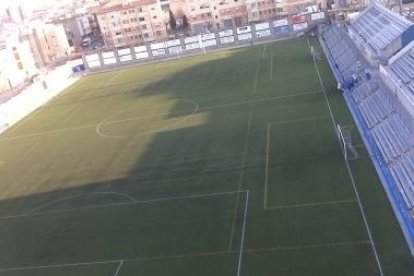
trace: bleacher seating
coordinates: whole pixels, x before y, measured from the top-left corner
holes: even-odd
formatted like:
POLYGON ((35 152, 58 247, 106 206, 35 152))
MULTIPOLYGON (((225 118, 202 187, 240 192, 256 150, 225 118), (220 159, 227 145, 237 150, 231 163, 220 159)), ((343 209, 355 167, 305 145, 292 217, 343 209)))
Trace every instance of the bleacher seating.
POLYGON ((402 85, 408 90, 414 98, 414 46, 390 64, 391 71, 394 75, 395 79, 400 80, 402 85))
MULTIPOLYGON (((414 209, 414 157, 410 156, 414 154, 414 135, 405 127, 403 122, 394 107, 390 94, 385 90, 380 88, 379 84, 375 80, 361 82, 351 91, 353 99, 360 110, 364 120, 374 139, 388 167, 390 172, 398 186, 405 203, 409 209, 414 209)), ((344 78, 349 77, 349 73, 357 71, 354 65, 359 58, 357 49, 349 43, 349 39, 343 39, 344 35, 343 30, 336 26, 333 26, 324 31, 323 36, 325 42, 336 63, 336 68, 344 78)), ((411 53, 405 55, 401 59, 394 63, 395 74, 404 74, 405 80, 412 84, 412 78, 414 78, 414 63, 409 60, 414 57, 411 53)))
POLYGON ((348 75, 347 72, 355 65, 356 61, 360 59, 358 55, 355 47, 352 42, 343 39, 343 36, 346 35, 343 30, 338 27, 334 27, 327 29, 323 36, 325 40, 326 44, 331 52, 335 60, 338 70, 344 75, 348 75))
POLYGON ((380 5, 376 4, 371 6, 352 22, 351 26, 354 31, 367 42, 367 43, 375 52, 379 53, 399 37, 412 25, 407 21, 380 5))

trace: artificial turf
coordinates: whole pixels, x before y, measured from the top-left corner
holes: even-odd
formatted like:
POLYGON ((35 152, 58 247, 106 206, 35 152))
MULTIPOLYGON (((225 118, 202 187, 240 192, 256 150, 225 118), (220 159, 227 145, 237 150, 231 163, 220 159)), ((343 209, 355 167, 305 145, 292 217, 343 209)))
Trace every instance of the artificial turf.
MULTIPOLYGON (((194 57, 92 75, 83 78, 52 101, 0 136, 0 275, 143 275, 147 276, 164 275, 256 275, 379 275, 379 269, 343 155, 335 133, 335 124, 354 125, 325 59, 314 63, 309 53, 307 39, 302 38, 234 50, 222 51, 194 57), (328 109, 328 102, 333 112, 333 119, 328 109)), ((413 275, 414 264, 394 215, 364 147, 358 147, 359 158, 349 163, 384 274, 403 276, 413 275)), ((353 133, 356 143, 362 143, 357 134, 353 133)), ((317 40, 310 41, 319 50, 317 40)))

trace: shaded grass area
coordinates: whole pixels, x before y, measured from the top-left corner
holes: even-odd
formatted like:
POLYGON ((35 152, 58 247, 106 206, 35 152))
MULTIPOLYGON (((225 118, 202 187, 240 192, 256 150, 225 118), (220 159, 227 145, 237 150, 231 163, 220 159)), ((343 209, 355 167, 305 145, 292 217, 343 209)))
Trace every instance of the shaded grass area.
MULTIPOLYGON (((0 275, 237 275, 240 245, 244 244, 240 275, 375 275, 378 270, 345 165, 316 72, 308 51, 306 38, 235 50, 212 53, 206 55, 89 76, 84 78, 0 137, 0 198, 0 275), (242 229, 247 233, 242 240, 242 229)), ((388 275, 405 275, 414 268, 397 223, 370 162, 361 147, 361 159, 353 162, 352 166, 384 268, 388 275)), ((345 124, 353 124, 341 95, 336 90, 332 75, 324 61, 319 64, 336 120, 345 124)))

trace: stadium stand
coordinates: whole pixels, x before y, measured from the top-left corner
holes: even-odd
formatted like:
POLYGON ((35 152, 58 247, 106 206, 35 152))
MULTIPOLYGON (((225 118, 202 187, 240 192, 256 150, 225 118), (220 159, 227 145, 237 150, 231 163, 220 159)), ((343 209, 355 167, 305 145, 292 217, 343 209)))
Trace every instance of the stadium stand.
POLYGON ((376 59, 387 60, 398 51, 407 45, 414 37, 414 28, 413 23, 398 15, 381 5, 374 2, 372 5, 358 15, 351 23, 349 29, 349 33, 356 43, 359 48, 371 61, 376 59))
POLYGON ((351 110, 366 145, 375 164, 401 226, 411 251, 414 256, 414 42, 405 41, 408 37, 403 34, 413 26, 392 12, 374 3, 352 21, 351 26, 347 28, 344 24, 332 24, 323 28, 320 35, 323 46, 335 76, 344 91, 344 95, 351 110), (374 66, 373 60, 386 57, 389 49, 395 49, 402 46, 402 41, 408 45, 392 58, 386 61, 387 65, 374 66), (353 40, 355 34, 363 38, 375 55, 366 55, 361 48, 357 41, 353 40), (401 97, 409 92, 413 101, 407 101, 407 97, 401 97), (369 78, 363 73, 368 71, 372 72, 373 76, 369 78), (383 81, 385 75, 387 79, 383 81))

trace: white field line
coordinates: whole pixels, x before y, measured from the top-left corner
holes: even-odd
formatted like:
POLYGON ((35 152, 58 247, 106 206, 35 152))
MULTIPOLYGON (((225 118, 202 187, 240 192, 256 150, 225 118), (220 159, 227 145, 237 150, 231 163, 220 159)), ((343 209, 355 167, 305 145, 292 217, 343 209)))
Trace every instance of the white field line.
POLYGON ((0 139, 0 142, 14 140, 26 138, 30 138, 38 136, 42 136, 52 134, 56 134, 71 131, 89 128, 95 127, 97 125, 95 124, 86 124, 88 125, 83 125, 75 127, 54 130, 41 132, 37 132, 26 134, 19 135, 15 136, 7 137, 0 139))
MULTIPOLYGON (((244 176, 244 170, 246 161, 249 138, 253 114, 254 113, 250 112, 249 115, 246 134, 242 159, 241 165, 240 166, 239 181, 237 189, 241 190, 243 182, 244 176)), ((237 218, 237 212, 239 204, 240 197, 240 193, 238 193, 236 197, 236 202, 234 210, 233 217, 232 228, 230 234, 230 240, 229 244, 228 251, 232 251, 234 237, 235 229, 237 218)))
MULTIPOLYGON (((372 237, 372 233, 369 225, 367 219, 362 202, 361 201, 358 190, 357 190, 354 178, 350 167, 348 162, 344 157, 344 160, 353 188, 356 197, 358 202, 359 207, 365 226, 372 247, 373 253, 377 263, 379 272, 381 276, 384 275, 382 267, 376 247, 372 237)), ((319 68, 314 58, 313 61, 317 74, 323 94, 331 117, 332 124, 334 129, 336 129, 336 124, 329 100, 326 93, 325 87, 322 80, 320 73, 319 68)), ((307 37, 308 46, 310 47, 310 43, 307 37)), ((339 139, 337 143, 340 143, 339 139)))
POLYGON ((348 199, 346 200, 330 201, 314 202, 298 204, 282 205, 267 207, 266 209, 268 210, 273 209, 282 209, 299 208, 314 207, 318 206, 337 205, 341 204, 354 203, 358 201, 355 199, 348 199))
MULTIPOLYGON (((98 124, 97 124, 95 129, 97 134, 98 135, 104 138, 113 139, 120 138, 124 138, 128 136, 140 136, 157 133, 166 130, 170 129, 187 121, 192 115, 196 114, 199 110, 199 105, 196 101, 188 99, 180 99, 183 101, 190 102, 194 107, 190 114, 184 116, 175 122, 167 125, 168 126, 158 128, 154 130, 138 133, 127 135, 110 135, 106 134, 101 130, 102 126, 108 124, 112 124, 147 118, 160 116, 159 114, 152 115, 141 117, 136 117, 119 120, 112 121, 108 121, 109 119, 114 117, 120 113, 118 112, 110 116, 102 121, 98 124)), ((164 112, 166 113, 160 113, 162 117, 164 115, 171 114, 173 113, 164 112)))
POLYGON ((60 264, 48 265, 31 266, 21 267, 1 268, 0 267, 0 272, 23 271, 26 270, 40 269, 57 268, 64 267, 83 266, 102 265, 102 264, 119 263, 123 261, 121 260, 108 260, 106 261, 85 262, 73 263, 60 264))
POLYGON ((270 64, 270 80, 273 80, 273 52, 271 53, 270 64))
POLYGON ((209 106, 200 108, 200 111, 205 111, 217 109, 225 108, 248 104, 265 102, 279 100, 298 97, 310 95, 322 94, 319 91, 317 92, 310 92, 280 96, 276 96, 257 99, 247 100, 235 102, 227 104, 222 104, 214 106, 209 106))
MULTIPOLYGON (((199 111, 205 111, 224 108, 232 107, 241 105, 245 105, 255 103, 259 103, 271 101, 276 101, 291 98, 320 94, 319 90, 318 92, 311 92, 295 94, 283 96, 268 97, 264 98, 251 100, 247 100, 225 104, 216 105, 204 107, 200 107, 199 111)), ((101 121, 100 123, 81 125, 76 127, 60 129, 40 132, 36 132, 25 134, 7 137, 0 139, 0 143, 2 142, 21 139, 25 138, 29 138, 54 134, 59 134, 64 133, 70 131, 93 127, 95 130, 97 125, 102 123, 101 121)), ((110 123, 109 121, 105 123, 110 123)))
POLYGON ((268 124, 267 127, 267 133, 266 152, 266 156, 265 173, 265 177, 264 194, 263 207, 266 211, 267 207, 267 198, 268 188, 269 170, 269 162, 270 156, 269 158, 270 144, 270 124, 268 124))
POLYGON ((169 201, 182 200, 196 198, 211 197, 216 196, 233 194, 246 192, 244 189, 239 191, 233 191, 212 193, 200 194, 196 194, 184 196, 169 197, 153 199, 138 201, 134 202, 120 203, 93 205, 82 207, 61 209, 41 212, 33 213, 28 214, 28 213, 21 214, 17 215, 4 216, 0 217, 0 219, 12 219, 16 218, 37 216, 69 212, 85 210, 97 209, 113 207, 129 206, 133 205, 144 204, 169 201))
MULTIPOLYGON (((289 98, 311 95, 322 94, 319 92, 308 92, 306 93, 302 93, 283 96, 279 96, 269 97, 258 99, 240 101, 231 103, 212 106, 200 108, 199 111, 206 111, 211 110, 231 107, 250 104, 254 103, 258 103, 270 101, 274 101, 281 100, 289 98)), ((75 127, 41 132, 37 132, 26 134, 7 137, 0 139, 0 143, 2 142, 20 139, 41 136, 65 133, 65 132, 82 129, 91 128, 96 128, 97 124, 103 123, 101 122, 99 123, 82 125, 75 127)))
MULTIPOLYGON (((156 256, 145 257, 124 259, 125 260, 112 260, 89 262, 71 263, 46 265, 32 266, 20 267, 0 268, 0 272, 6 272, 19 271, 40 269, 57 268, 63 267, 86 266, 109 264, 114 263, 118 264, 117 268, 126 261, 130 261, 141 262, 153 260, 160 260, 182 258, 187 258, 203 256, 229 255, 239 253, 236 251, 229 252, 225 251, 220 252, 210 252, 191 254, 174 255, 156 256)), ((314 249, 330 247, 348 246, 370 244, 370 240, 360 240, 362 241, 336 242, 330 243, 314 244, 299 246, 276 247, 272 248, 250 249, 245 249, 243 253, 277 252, 275 251, 301 250, 314 249)))
POLYGON ((241 240, 240 246, 239 253, 238 263, 237 276, 240 276, 241 274, 242 261, 244 246, 245 237, 246 229, 247 215, 248 211, 249 195, 249 190, 247 190, 246 197, 246 198, 243 223, 242 227, 241 240))
POLYGON ((110 192, 91 192, 89 193, 85 193, 73 195, 65 197, 58 199, 55 200, 39 206, 33 209, 26 213, 28 215, 45 208, 56 203, 65 201, 83 196, 91 195, 96 194, 101 194, 105 195, 108 194, 117 195, 121 197, 123 197, 127 199, 131 202, 133 202, 135 203, 139 201, 136 198, 124 193, 110 192))
POLYGON ((115 272, 114 276, 118 276, 119 273, 124 262, 124 260, 121 260, 115 272))

